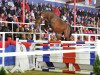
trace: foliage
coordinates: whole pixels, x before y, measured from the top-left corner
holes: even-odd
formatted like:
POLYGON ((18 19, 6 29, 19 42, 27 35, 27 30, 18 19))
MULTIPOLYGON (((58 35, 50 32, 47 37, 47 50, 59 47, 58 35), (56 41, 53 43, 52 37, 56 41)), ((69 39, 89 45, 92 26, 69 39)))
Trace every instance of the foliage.
POLYGON ((6 73, 3 67, 1 67, 0 71, 0 75, 6 75, 6 73))
POLYGON ((93 66, 93 70, 95 74, 96 75, 100 75, 100 60, 98 55, 97 55, 93 66))

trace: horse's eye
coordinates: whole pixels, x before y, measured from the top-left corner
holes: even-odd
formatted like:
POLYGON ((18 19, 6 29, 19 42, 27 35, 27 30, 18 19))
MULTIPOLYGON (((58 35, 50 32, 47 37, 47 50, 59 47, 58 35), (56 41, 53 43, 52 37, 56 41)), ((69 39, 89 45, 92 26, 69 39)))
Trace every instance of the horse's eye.
POLYGON ((43 16, 40 17, 43 19, 43 16))

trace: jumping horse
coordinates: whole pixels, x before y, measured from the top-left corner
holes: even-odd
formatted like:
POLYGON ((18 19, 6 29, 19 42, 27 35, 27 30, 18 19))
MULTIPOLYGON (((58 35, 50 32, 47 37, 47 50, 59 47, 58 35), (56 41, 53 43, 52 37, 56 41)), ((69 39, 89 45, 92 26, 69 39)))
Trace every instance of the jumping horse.
POLYGON ((44 20, 50 23, 50 26, 52 29, 56 34, 56 36, 57 40, 61 40, 62 34, 62 32, 65 38, 65 40, 69 41, 71 36, 71 29, 70 25, 69 25, 65 22, 62 20, 60 19, 62 18, 60 18, 55 14, 53 12, 47 11, 49 12, 45 11, 47 12, 41 12, 40 14, 36 19, 34 28, 36 29, 42 22, 44 20))

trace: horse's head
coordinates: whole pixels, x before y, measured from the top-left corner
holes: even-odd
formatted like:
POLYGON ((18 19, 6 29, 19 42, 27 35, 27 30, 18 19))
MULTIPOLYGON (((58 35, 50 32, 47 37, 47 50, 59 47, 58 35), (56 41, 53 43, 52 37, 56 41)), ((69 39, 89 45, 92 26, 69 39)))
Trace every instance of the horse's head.
POLYGON ((36 29, 42 22, 42 21, 46 19, 46 14, 43 12, 39 12, 41 13, 37 13, 39 14, 37 15, 34 28, 36 29))
POLYGON ((42 20, 46 20, 46 21, 50 20, 51 16, 52 18, 52 13, 48 11, 43 11, 45 12, 41 12, 40 15, 40 16, 42 20))
POLYGON ((51 12, 40 12, 36 18, 35 24, 34 28, 36 29, 42 22, 43 20, 50 21, 51 17, 53 16, 51 12))
POLYGON ((40 14, 40 18, 43 20, 45 20, 47 16, 46 13, 47 12, 41 12, 40 14))

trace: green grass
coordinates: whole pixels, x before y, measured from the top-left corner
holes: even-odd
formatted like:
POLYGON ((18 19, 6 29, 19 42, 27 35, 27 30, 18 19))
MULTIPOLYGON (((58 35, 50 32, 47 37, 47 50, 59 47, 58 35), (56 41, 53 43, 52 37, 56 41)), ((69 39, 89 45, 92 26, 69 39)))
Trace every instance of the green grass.
POLYGON ((81 75, 79 74, 70 74, 62 73, 52 72, 48 72, 36 71, 28 71, 24 73, 19 73, 15 72, 17 73, 12 73, 6 75, 81 75))

